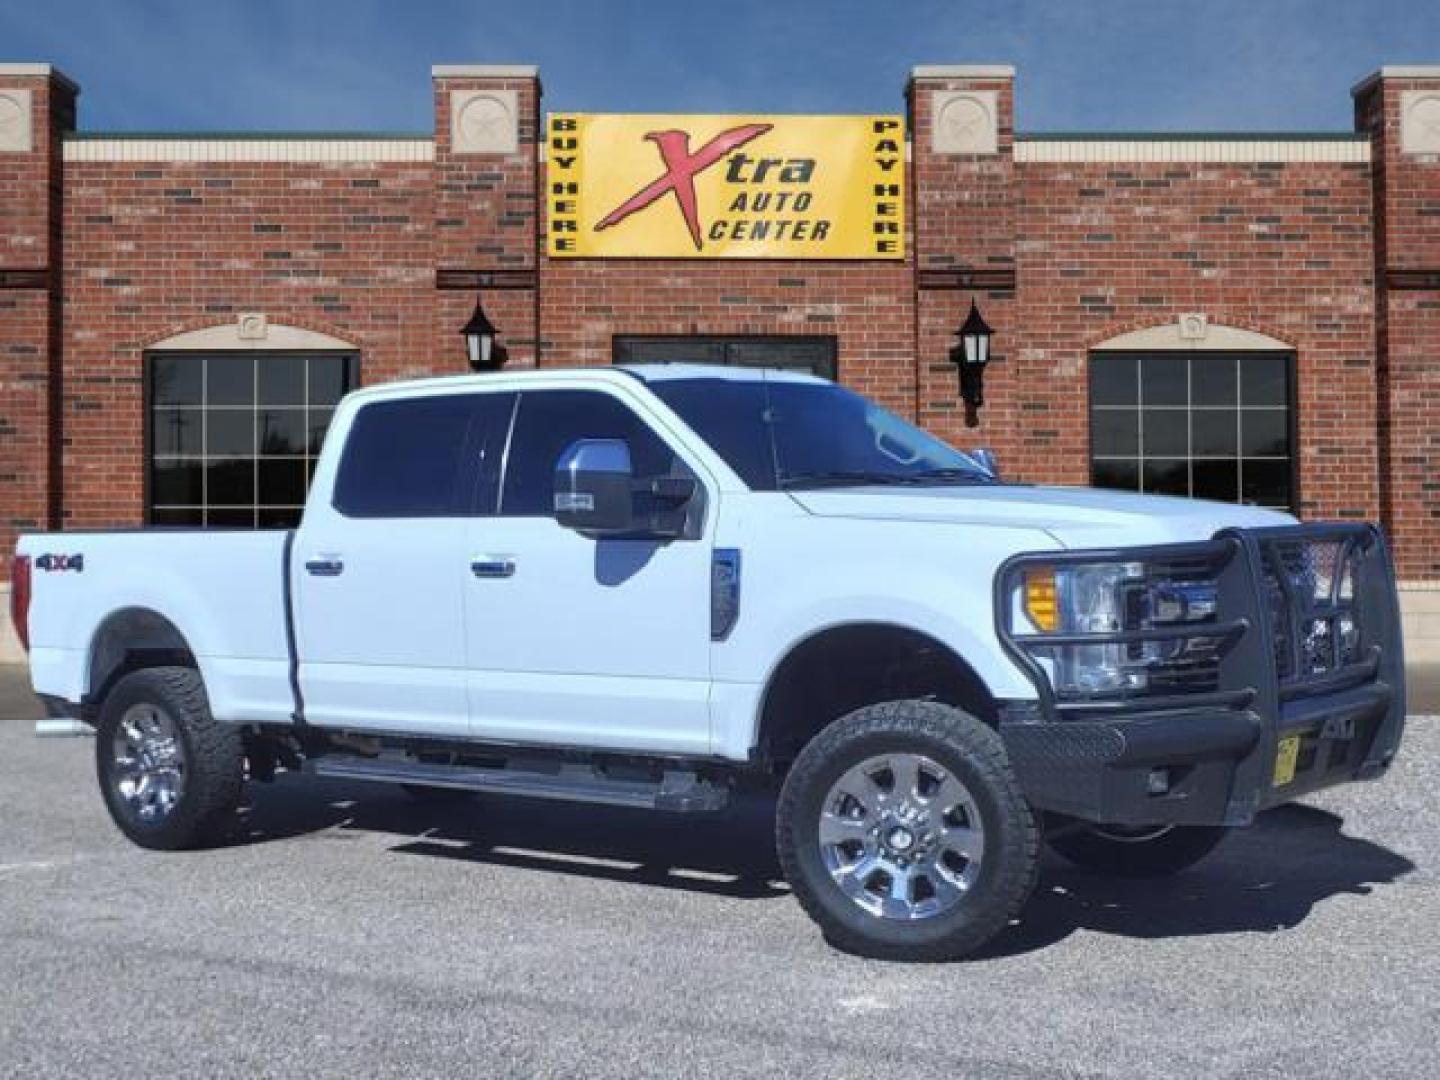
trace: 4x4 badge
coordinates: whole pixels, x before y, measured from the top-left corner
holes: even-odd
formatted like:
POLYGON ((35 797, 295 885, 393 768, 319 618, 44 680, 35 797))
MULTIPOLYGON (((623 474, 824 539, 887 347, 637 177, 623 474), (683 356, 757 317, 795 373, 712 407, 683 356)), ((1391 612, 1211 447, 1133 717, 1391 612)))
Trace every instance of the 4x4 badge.
POLYGON ((61 554, 43 554, 36 559, 34 564, 36 568, 46 572, 69 571, 82 572, 84 568, 84 554, 65 555, 61 554))

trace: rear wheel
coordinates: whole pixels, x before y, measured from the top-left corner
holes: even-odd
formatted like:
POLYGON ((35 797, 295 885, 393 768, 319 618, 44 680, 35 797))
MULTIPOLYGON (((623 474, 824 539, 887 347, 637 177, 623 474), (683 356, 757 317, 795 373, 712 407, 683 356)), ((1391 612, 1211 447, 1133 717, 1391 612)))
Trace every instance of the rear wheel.
POLYGON ((234 824, 243 782, 244 751, 239 730, 213 719, 199 674, 190 668, 166 667, 136 671, 121 679, 106 698, 100 712, 95 739, 97 775, 106 805, 114 822, 131 841, 145 848, 169 850, 206 846, 222 840, 234 824))
POLYGON ((836 947, 865 956, 912 961, 951 960, 973 952, 1005 928, 1022 907, 1034 884, 1038 846, 1038 830, 1010 769, 1000 739, 979 720, 949 706, 927 701, 898 701, 864 707, 831 724, 803 749, 783 784, 778 811, 777 844, 781 864, 798 900, 836 947))
POLYGON ((1229 828, 1217 826, 1164 826, 1130 827, 1087 823, 1046 838, 1048 846, 1079 867, 1110 875, 1139 878, 1168 876, 1190 867, 1208 855, 1228 834, 1229 828))

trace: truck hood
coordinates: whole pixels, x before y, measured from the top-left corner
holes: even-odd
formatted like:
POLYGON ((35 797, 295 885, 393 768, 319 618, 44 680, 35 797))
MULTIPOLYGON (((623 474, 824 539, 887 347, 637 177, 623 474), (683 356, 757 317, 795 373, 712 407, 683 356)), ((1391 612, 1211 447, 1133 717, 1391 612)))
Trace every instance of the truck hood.
POLYGON ((819 516, 1036 529, 1046 532, 1065 548, 1126 546, 1204 540, 1223 528, 1287 525, 1296 521, 1286 513, 1224 503, 1083 488, 1007 485, 990 486, 868 487, 791 492, 794 498, 808 511, 819 516))

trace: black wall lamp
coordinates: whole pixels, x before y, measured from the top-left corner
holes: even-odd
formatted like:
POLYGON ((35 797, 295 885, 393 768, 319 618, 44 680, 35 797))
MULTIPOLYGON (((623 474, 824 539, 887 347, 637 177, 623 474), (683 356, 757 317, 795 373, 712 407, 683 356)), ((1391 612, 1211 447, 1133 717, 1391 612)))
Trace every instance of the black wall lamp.
POLYGON ((961 396, 965 405, 965 426, 970 427, 979 426, 978 410, 983 406, 983 376, 990 357, 990 343, 993 331, 982 317, 973 298, 971 308, 964 322, 956 333, 960 341, 949 350, 949 359, 958 369, 961 396))
POLYGON ((477 372, 495 371, 503 367, 508 358, 507 350, 498 343, 498 331, 484 311, 478 295, 476 306, 468 321, 461 329, 466 345, 468 363, 471 370, 477 372))

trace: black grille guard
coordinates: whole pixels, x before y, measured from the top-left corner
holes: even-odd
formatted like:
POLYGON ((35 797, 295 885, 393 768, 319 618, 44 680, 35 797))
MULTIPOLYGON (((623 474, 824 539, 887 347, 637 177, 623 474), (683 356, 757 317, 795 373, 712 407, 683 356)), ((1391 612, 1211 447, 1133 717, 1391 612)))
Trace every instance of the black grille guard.
POLYGON ((1006 561, 995 578, 996 629, 1004 649, 1037 686, 1041 719, 1122 718, 1128 713, 1249 710, 1273 733, 1317 722, 1330 704, 1343 708, 1346 696, 1386 694, 1389 714, 1377 733, 1366 764, 1381 772, 1398 743, 1405 713, 1403 651, 1393 565, 1381 530, 1369 523, 1321 523, 1290 526, 1224 529, 1207 542, 1024 554, 1006 561), (1162 568, 1202 569, 1217 582, 1217 601, 1214 622, 1102 633, 1012 635, 1007 616, 1018 574, 1030 565, 1061 566, 1132 561, 1162 568), (1218 676, 1213 690, 1163 695, 1141 692, 1125 696, 1058 699, 1044 668, 1026 646, 1119 645, 1178 638, 1214 638, 1218 647, 1218 676), (1354 615, 1360 638, 1343 664, 1332 633, 1329 641, 1333 663, 1315 668, 1316 636, 1307 636, 1308 627, 1343 613, 1354 615), (1353 564, 1352 597, 1340 600, 1338 582, 1327 596, 1315 597, 1310 557, 1295 552, 1333 551, 1336 565, 1353 564))

